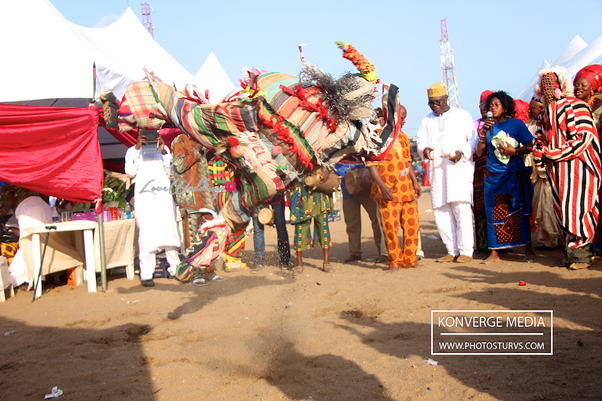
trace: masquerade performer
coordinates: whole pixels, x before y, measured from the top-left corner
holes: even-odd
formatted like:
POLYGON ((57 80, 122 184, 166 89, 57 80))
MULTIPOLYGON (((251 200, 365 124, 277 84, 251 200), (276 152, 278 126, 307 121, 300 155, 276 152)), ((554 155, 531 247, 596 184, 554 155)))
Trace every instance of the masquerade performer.
POLYGON ((489 95, 484 108, 492 112, 494 118, 488 118, 478 132, 479 140, 476 151, 479 156, 487 154, 484 187, 485 207, 487 218, 488 245, 491 251, 491 255, 480 263, 486 264, 499 260, 498 250, 526 244, 526 260, 532 260, 535 256, 531 244, 530 218, 533 189, 530 179, 531 168, 525 167, 523 155, 530 153, 534 138, 521 120, 515 118, 515 102, 505 91, 499 91, 489 95))
POLYGON ((421 122, 417 136, 418 153, 425 159, 430 160, 429 176, 431 183, 431 200, 437 227, 448 252, 446 256, 436 260, 440 262, 455 262, 465 263, 472 260, 474 242, 471 205, 473 188, 474 166, 472 159, 477 140, 472 118, 467 111, 449 106, 445 86, 437 82, 427 90, 429 107, 433 110, 421 122))
POLYGON ((535 88, 536 96, 541 97, 545 104, 543 112, 539 119, 536 146, 533 151, 535 166, 545 165, 547 176, 551 186, 554 199, 554 209, 557 219, 565 234, 565 244, 566 264, 570 270, 588 268, 592 259, 592 243, 599 215, 598 204, 598 191, 600 186, 601 172, 600 145, 597 133, 587 104, 573 97, 573 87, 563 68, 540 70, 540 82, 535 88))
MULTIPOLYGON (((388 272, 396 272, 402 267, 407 268, 416 267, 418 263, 416 254, 418 246, 419 226, 419 214, 415 200, 421 196, 421 189, 414 172, 409 138, 401 131, 393 147, 382 162, 367 162, 366 164, 374 180, 372 186, 371 196, 378 203, 381 223, 387 249, 389 263, 388 272), (403 250, 399 243, 398 232, 400 224, 403 232, 403 250)), ((401 129, 405 123, 407 111, 402 105, 399 109, 399 124, 401 129)), ((387 124, 395 121, 391 117, 387 124)))

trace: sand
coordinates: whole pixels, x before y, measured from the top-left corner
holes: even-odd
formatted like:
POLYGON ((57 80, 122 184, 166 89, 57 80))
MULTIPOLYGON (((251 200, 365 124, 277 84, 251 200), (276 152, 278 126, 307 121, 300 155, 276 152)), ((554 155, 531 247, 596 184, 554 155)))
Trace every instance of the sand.
MULTIPOLYGON (((43 297, 32 304, 32 293, 21 291, 0 305, 0 398, 4 400, 41 400, 56 385, 64 392, 62 400, 430 400, 578 400, 602 398, 602 350, 601 313, 602 271, 598 261, 589 270, 569 271, 561 266, 562 251, 540 251, 535 263, 522 262, 522 248, 487 266, 477 260, 466 264, 434 262, 446 253, 442 242, 428 237, 437 234, 428 193, 419 200, 424 257, 421 268, 405 269, 391 275, 372 261, 377 256, 365 211, 363 215, 363 261, 345 265, 342 260, 349 255, 344 220, 331 223, 333 245, 331 260, 335 273, 322 273, 320 248, 305 252, 305 272, 297 278, 276 268, 276 229, 266 228, 268 262, 273 262, 259 274, 251 274, 249 269, 223 274, 228 280, 201 287, 160 278, 153 289, 143 288, 137 279, 129 282, 123 275, 109 275, 108 291, 90 294, 85 286, 47 285, 43 297), (492 309, 552 309, 554 313, 554 356, 430 355, 431 313, 433 309, 487 310, 492 309), (423 362, 430 357, 439 362, 436 367, 423 362)), ((252 239, 248 240, 244 261, 252 262, 252 239)))

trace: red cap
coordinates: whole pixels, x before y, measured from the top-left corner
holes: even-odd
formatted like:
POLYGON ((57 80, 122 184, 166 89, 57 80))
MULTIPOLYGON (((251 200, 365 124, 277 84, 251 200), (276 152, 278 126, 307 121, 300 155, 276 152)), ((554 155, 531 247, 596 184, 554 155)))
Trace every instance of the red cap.
POLYGON ((482 102, 486 100, 491 94, 495 93, 495 92, 488 90, 487 90, 483 92, 482 93, 480 97, 480 102, 482 102))

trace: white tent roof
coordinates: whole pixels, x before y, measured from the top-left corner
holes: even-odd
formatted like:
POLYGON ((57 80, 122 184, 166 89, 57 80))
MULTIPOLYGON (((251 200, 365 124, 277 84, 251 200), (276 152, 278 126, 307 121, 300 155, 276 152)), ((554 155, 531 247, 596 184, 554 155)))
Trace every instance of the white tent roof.
POLYGON ((200 91, 209 90, 209 99, 211 103, 217 103, 227 95, 237 89, 224 70, 213 52, 211 52, 195 76, 195 84, 200 91))
POLYGON ((0 102, 9 102, 40 99, 61 98, 95 98, 93 64, 96 63, 98 79, 96 86, 96 96, 104 86, 113 89, 118 98, 122 96, 125 89, 130 83, 143 78, 142 66, 146 66, 148 70, 155 70, 164 82, 175 83, 179 88, 193 81, 193 76, 154 41, 129 7, 118 21, 104 28, 86 28, 68 22, 48 0, 3 1, 3 11, 0 15, 0 35, 4 38, 0 43, 0 52, 11 58, 0 64, 0 102))
MULTIPOLYGON (((576 35, 562 54, 552 65, 553 67, 558 66, 563 66, 567 69, 567 73, 570 77, 574 77, 579 70, 588 65, 602 62, 602 36, 595 40, 592 44, 588 45, 579 35, 576 35)), ((518 96, 518 98, 526 101, 530 100, 533 94, 533 89, 539 78, 536 72, 535 77, 527 85, 518 96)), ((546 68, 550 66, 544 64, 540 69, 546 68)))
POLYGON ((96 73, 97 77, 96 92, 97 98, 103 87, 111 88, 119 99, 129 85, 144 78, 143 68, 146 67, 150 71, 155 71, 160 79, 170 85, 174 83, 178 89, 183 89, 185 85, 193 82, 194 77, 155 41, 136 16, 129 6, 122 16, 115 22, 105 28, 88 28, 69 23, 89 44, 105 57, 96 62, 96 73))

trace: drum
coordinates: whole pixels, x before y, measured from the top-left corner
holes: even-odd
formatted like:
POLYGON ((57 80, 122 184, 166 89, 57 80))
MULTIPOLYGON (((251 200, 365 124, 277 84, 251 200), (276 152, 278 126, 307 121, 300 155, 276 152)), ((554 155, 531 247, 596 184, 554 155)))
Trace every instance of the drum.
POLYGON ((320 182, 321 169, 319 169, 305 179, 305 185, 313 190, 316 190, 328 194, 330 194, 337 190, 340 185, 340 178, 335 172, 331 172, 325 182, 320 182))
POLYGON ((368 170, 363 168, 357 169, 354 168, 347 171, 345 175, 345 183, 347 191, 352 195, 355 196, 366 194, 369 194, 371 189, 372 183, 372 178, 368 170))
POLYGON ((274 223, 274 212, 272 209, 265 207, 267 208, 262 208, 258 213, 258 222, 264 225, 273 225, 274 223))

